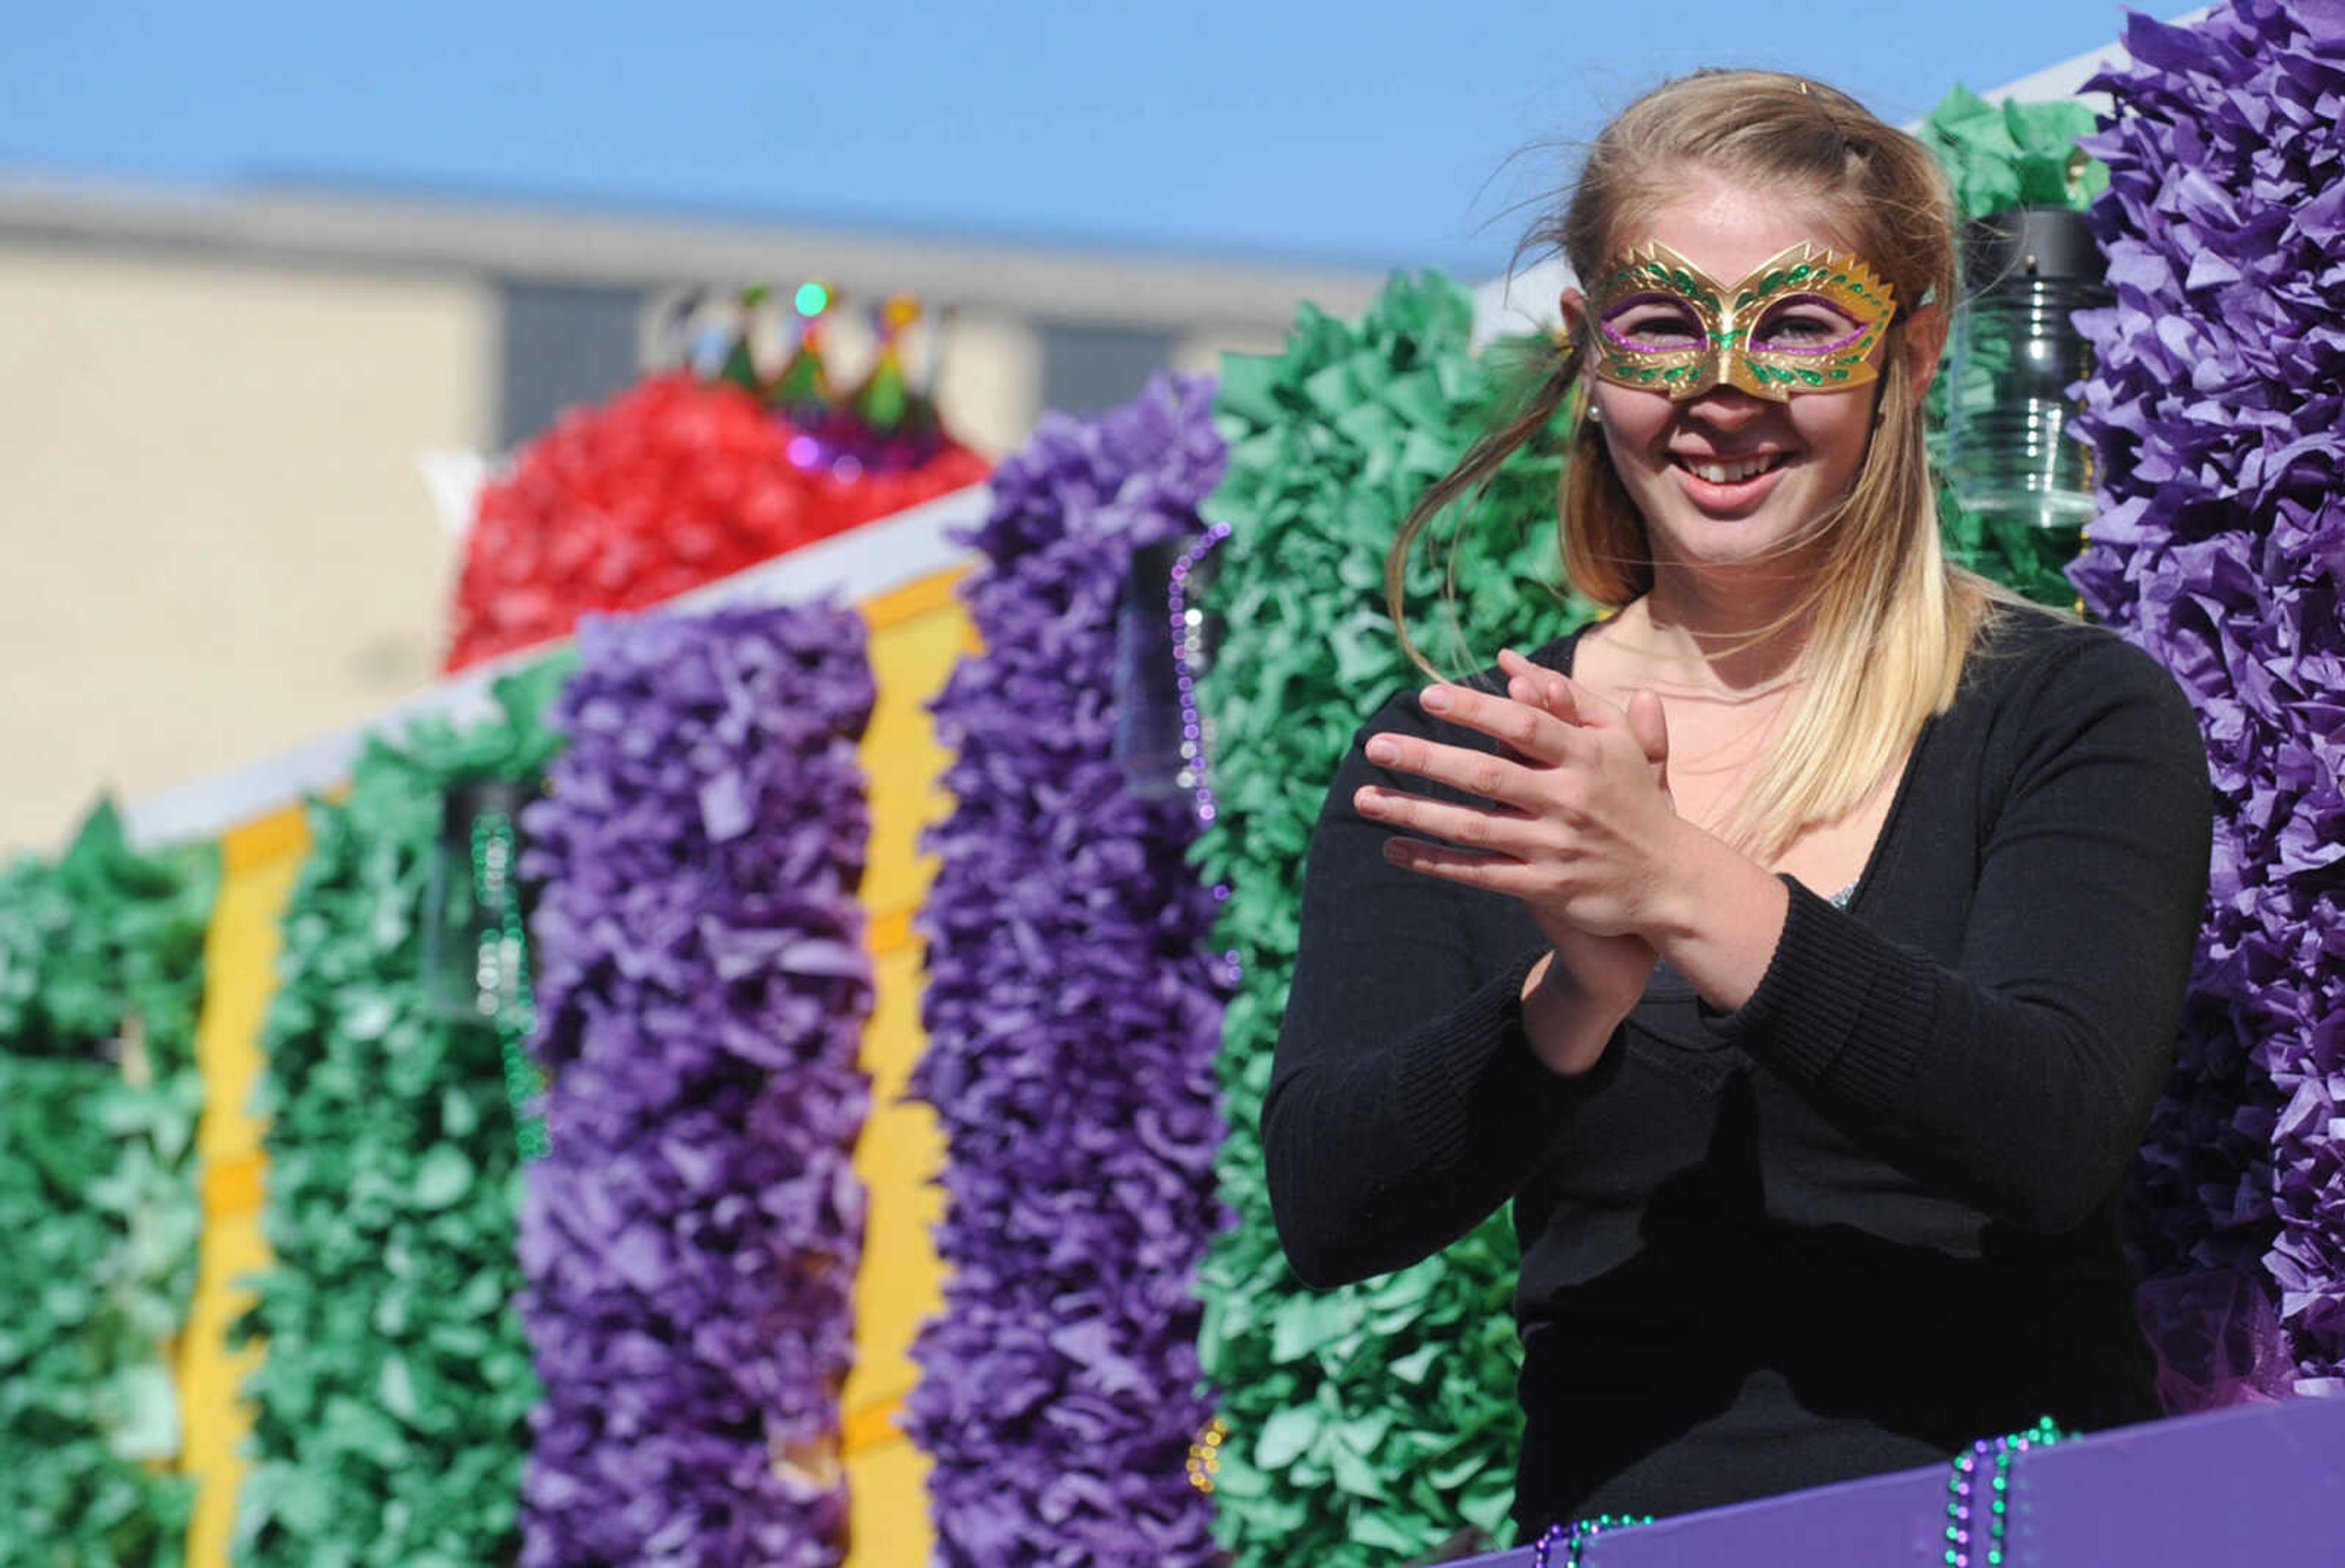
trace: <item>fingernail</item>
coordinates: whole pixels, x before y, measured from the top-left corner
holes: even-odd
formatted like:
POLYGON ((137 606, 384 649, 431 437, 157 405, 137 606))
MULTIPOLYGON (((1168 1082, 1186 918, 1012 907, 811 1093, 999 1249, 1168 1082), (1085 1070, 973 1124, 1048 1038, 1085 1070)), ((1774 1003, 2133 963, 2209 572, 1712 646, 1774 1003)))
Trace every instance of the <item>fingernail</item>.
POLYGON ((1422 706, 1429 712, 1445 712, 1449 710, 1452 704, 1451 695, 1446 688, 1437 686, 1426 689, 1421 700, 1422 706))
POLYGON ((1387 736, 1378 735, 1371 739, 1365 748, 1367 760, 1381 764, 1396 761, 1399 754, 1399 747, 1396 742, 1387 736))

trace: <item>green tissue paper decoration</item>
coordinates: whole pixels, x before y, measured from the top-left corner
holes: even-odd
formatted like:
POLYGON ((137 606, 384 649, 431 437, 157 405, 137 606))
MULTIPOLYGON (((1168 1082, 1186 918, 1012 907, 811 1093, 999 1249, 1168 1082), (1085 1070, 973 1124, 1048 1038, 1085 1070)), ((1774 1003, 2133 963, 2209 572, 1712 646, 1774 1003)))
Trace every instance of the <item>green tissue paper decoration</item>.
MULTIPOLYGON (((1358 725, 1392 693, 1423 678, 1402 656, 1382 597, 1385 553, 1410 507, 1487 428, 1513 384, 1506 352, 1469 356, 1470 301, 1452 283, 1396 278, 1356 325, 1304 308, 1284 355, 1224 358, 1216 415, 1231 450, 1229 474, 1205 511, 1234 527, 1208 602, 1229 629, 1203 687, 1213 725, 1218 817, 1195 851, 1206 880, 1231 886, 1216 938, 1243 960, 1244 984, 1228 1009, 1221 1071, 1231 1132, 1218 1168, 1237 1224, 1218 1239, 1202 1274, 1203 1370, 1226 1400, 1215 1531, 1238 1564, 1384 1565, 1439 1547, 1469 1522, 1497 1537, 1506 1531, 1520 1422, 1514 1384, 1519 1357, 1510 1305, 1518 1252, 1503 1214, 1427 1262, 1353 1288, 1315 1293, 1289 1271, 1272 1230, 1257 1128, 1275 1032, 1292 976, 1304 848, 1327 784, 1358 725)), ((1557 438, 1515 455, 1486 493, 1421 539, 1410 575, 1412 633, 1435 663, 1458 674, 1491 663, 1501 646, 1536 647, 1588 617, 1558 596, 1555 519, 1562 461, 1557 438)))
POLYGON ((0 1568, 168 1568, 181 1563, 194 1488, 168 1468, 179 1457, 183 1427, 168 1353, 185 1325, 195 1281, 201 1219, 192 1154, 203 1092, 193 1046, 204 981, 203 947, 219 878, 218 851, 209 844, 144 855, 129 847, 112 806, 100 805, 58 863, 22 857, 0 872, 0 1234, 11 1239, 0 1254, 0 1568))
POLYGON ((2108 184, 2107 169, 2076 145, 2096 127, 2096 115, 2082 104, 2069 101, 1991 104, 1959 85, 1922 121, 1921 138, 1937 156, 1952 185, 1957 207, 1965 219, 2025 206, 2066 206, 2081 210, 2108 184))
MULTIPOLYGON (((2076 145, 2096 127, 2093 112, 2075 102, 1989 104, 1958 85, 1922 123, 1920 137, 1937 156, 1951 182, 1961 222, 2024 206, 2066 206, 2081 210, 2107 185, 2107 170, 2076 145)), ((2080 545, 2072 531, 2037 529, 2008 518, 1976 518, 1964 511, 1946 480, 1946 427, 1953 379, 1962 369, 1952 361, 1951 350, 1927 396, 1930 460, 1941 478, 1939 498, 1942 532, 1949 558, 2037 602, 2064 608, 2075 608, 2077 595, 2064 572, 2080 545)))
POLYGON ((560 744, 540 717, 569 664, 565 654, 498 683, 502 717, 461 733, 440 720, 417 724, 398 745, 371 742, 342 804, 312 804, 313 847, 283 918, 282 983, 263 1027, 268 1069, 259 1093, 269 1164, 264 1226, 275 1259, 238 1335, 266 1340, 266 1358, 248 1386, 257 1416, 232 1551, 238 1564, 289 1568, 464 1568, 512 1561, 519 1547, 518 1488, 538 1386, 513 1300, 522 1281, 515 1250, 522 1156, 496 1032, 433 1013, 421 964, 423 903, 448 784, 466 778, 534 779, 560 744))

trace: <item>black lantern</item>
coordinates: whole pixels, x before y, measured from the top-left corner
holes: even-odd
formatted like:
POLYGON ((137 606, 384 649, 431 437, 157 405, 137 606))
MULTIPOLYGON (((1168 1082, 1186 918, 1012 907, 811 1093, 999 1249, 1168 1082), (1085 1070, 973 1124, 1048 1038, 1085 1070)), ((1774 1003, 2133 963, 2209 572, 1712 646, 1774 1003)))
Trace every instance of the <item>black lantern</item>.
POLYGON ((2076 312, 2111 304, 2103 259, 2083 215, 2065 207, 2030 207, 1979 217, 1964 228, 1965 306, 1956 322, 1949 411, 1949 470, 1963 509, 1985 520, 2006 520, 2046 530, 2075 531, 2088 523, 2094 512, 2092 453, 2069 430, 2076 411, 2066 390, 2093 369, 2089 347, 2073 321, 2076 312))

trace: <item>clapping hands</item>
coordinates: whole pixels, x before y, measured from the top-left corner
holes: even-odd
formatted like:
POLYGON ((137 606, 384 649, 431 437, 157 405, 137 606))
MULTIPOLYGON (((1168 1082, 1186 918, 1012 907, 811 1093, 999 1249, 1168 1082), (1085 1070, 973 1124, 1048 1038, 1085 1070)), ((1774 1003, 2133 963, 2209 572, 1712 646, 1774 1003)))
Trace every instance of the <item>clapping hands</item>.
POLYGON ((1431 686, 1421 699, 1427 713, 1498 741, 1498 754, 1383 733, 1367 743, 1367 760, 1380 766, 1451 787, 1487 804, 1457 804, 1371 784, 1357 791, 1354 804, 1364 816, 1420 836, 1394 836, 1384 846, 1388 861, 1411 871, 1520 899, 1552 944, 1562 976, 1583 999, 1614 1014, 1625 1013, 1641 994, 1656 957, 1645 935, 1665 906, 1672 844, 1689 827, 1675 814, 1667 784, 1668 738, 1661 703, 1651 693, 1637 693, 1625 710, 1510 650, 1499 655, 1508 688, 1504 697, 1451 685, 1431 686))

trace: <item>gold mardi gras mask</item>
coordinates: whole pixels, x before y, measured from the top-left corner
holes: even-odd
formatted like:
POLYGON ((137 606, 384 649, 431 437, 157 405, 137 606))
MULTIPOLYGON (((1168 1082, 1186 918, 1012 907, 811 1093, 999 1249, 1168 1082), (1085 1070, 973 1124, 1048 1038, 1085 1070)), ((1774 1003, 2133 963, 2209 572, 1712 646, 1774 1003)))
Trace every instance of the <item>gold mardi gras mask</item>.
POLYGON ((1867 359, 1896 308, 1893 288, 1856 258, 1803 242, 1767 260, 1737 282, 1722 285, 1658 240, 1629 249, 1602 269, 1589 294, 1594 373, 1604 380, 1685 400, 1721 384, 1778 402, 1795 395, 1852 390, 1877 379, 1878 370, 1867 359), (1639 312, 1624 321, 1637 307, 1670 307, 1639 312))

